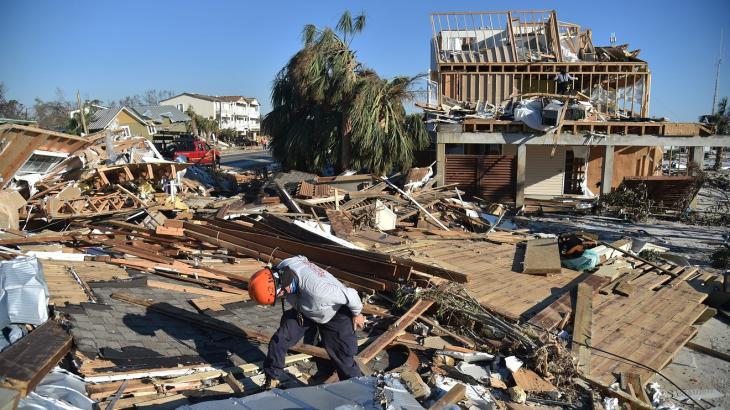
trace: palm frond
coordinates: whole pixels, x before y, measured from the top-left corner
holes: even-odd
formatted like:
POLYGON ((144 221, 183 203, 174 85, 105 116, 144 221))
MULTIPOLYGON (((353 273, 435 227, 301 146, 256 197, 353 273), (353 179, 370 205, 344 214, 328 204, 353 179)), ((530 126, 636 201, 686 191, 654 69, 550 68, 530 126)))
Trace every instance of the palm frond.
POLYGON ((336 26, 336 30, 340 33, 346 38, 349 35, 353 33, 353 22, 350 11, 346 10, 342 15, 339 20, 336 26))
POLYGON ((308 25, 305 25, 302 31, 302 37, 303 43, 307 46, 311 45, 314 41, 317 33, 317 29, 315 25, 311 24, 306 24, 308 25))
POLYGON ((359 33, 363 31, 365 27, 366 19, 366 15, 365 17, 364 11, 361 11, 361 14, 354 18, 354 22, 353 26, 354 30, 354 33, 359 33))

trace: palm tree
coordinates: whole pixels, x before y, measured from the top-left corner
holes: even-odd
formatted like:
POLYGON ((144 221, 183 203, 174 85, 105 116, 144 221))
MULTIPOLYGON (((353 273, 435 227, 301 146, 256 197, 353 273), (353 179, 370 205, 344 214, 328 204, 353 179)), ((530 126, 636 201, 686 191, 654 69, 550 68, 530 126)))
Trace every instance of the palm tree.
MULTIPOLYGON (((719 135, 730 135, 730 107, 728 107, 728 98, 726 96, 720 100, 714 113, 710 115, 705 115, 700 117, 700 121, 713 125, 716 129, 716 133, 719 135)), ((723 154, 723 147, 715 147, 715 157, 714 170, 720 170, 722 166, 723 154)))
POLYGON ((192 107, 188 107, 186 114, 192 119, 187 125, 187 131, 199 138, 201 137, 207 141, 208 141, 212 133, 218 132, 219 128, 218 122, 216 120, 203 117, 195 112, 192 107))
POLYGON ((263 130, 271 137, 271 153, 286 168, 317 172, 332 164, 341 170, 363 168, 379 173, 395 168, 408 168, 412 162, 414 149, 424 148, 427 138, 424 127, 413 127, 402 104, 413 96, 410 89, 416 78, 398 77, 391 80, 383 80, 373 71, 360 64, 350 46, 352 40, 365 27, 365 16, 353 17, 345 11, 334 30, 329 28, 319 29, 311 24, 303 28, 303 48, 295 54, 276 76, 272 89, 272 110, 262 121, 263 130))

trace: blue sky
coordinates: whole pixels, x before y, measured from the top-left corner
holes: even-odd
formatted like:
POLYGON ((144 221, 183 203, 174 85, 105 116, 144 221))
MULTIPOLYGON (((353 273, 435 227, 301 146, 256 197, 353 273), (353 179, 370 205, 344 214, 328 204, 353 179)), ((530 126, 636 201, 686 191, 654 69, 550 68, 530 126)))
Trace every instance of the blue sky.
MULTIPOLYGON (((223 95, 240 94, 259 98, 268 112, 270 87, 276 73, 300 46, 300 33, 304 24, 334 25, 343 10, 364 11, 367 17, 367 28, 353 44, 361 61, 384 76, 409 75, 425 72, 429 67, 430 12, 523 9, 556 9, 560 20, 576 23, 593 29, 594 45, 607 45, 610 32, 615 32, 619 42, 641 49, 640 57, 648 61, 653 74, 652 83, 651 114, 679 121, 691 121, 710 110, 719 45, 720 30, 724 27, 726 48, 730 40, 730 4, 727 0, 709 1, 615 1, 610 3, 581 1, 380 1, 155 1, 34 1, 6 0, 0 4, 0 37, 3 51, 0 63, 0 81, 4 82, 9 96, 31 105, 34 98, 54 99, 57 86, 64 90, 67 98, 73 99, 78 88, 83 96, 109 101, 155 88, 223 95)), ((721 96, 730 96, 730 57, 726 52, 721 77, 721 96)))

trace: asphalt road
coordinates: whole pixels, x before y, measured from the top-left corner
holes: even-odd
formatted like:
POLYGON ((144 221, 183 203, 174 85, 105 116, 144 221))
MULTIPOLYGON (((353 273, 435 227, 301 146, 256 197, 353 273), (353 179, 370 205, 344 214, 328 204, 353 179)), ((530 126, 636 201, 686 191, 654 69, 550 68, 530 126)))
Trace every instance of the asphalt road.
POLYGON ((246 152, 227 154, 223 154, 221 157, 221 165, 238 168, 242 170, 261 168, 272 164, 275 162, 271 156, 270 151, 253 151, 251 152, 246 152))

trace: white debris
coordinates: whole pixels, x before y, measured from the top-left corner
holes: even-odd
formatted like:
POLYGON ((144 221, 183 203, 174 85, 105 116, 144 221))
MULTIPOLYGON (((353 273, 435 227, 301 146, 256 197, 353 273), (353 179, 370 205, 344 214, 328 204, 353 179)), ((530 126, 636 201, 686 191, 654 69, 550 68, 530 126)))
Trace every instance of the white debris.
POLYGON ((448 350, 437 350, 436 354, 447 356, 464 361, 469 363, 485 361, 490 361, 494 359, 494 355, 488 353, 482 352, 471 352, 467 353, 448 350))
MULTIPOLYGON (((470 405, 471 403, 471 408, 489 410, 493 410, 496 408, 494 400, 488 390, 485 386, 477 385, 465 384, 466 388, 466 398, 470 405)), ((435 386, 442 391, 441 396, 447 392, 457 384, 461 382, 451 378, 436 375, 434 380, 435 382, 435 386)))
POLYGON ((457 370, 464 374, 472 377, 478 381, 484 381, 489 379, 491 373, 488 368, 474 364, 463 361, 456 365, 457 370))
POLYGON ((603 400, 603 407, 607 410, 619 410, 619 403, 617 398, 609 397, 605 397, 603 400))
POLYGON ((520 369, 524 363, 521 360, 514 356, 510 356, 505 358, 505 364, 508 369, 513 373, 520 369))
POLYGON ((653 406, 659 410, 679 410, 681 408, 666 400, 659 384, 655 382, 648 384, 648 388, 653 406))

